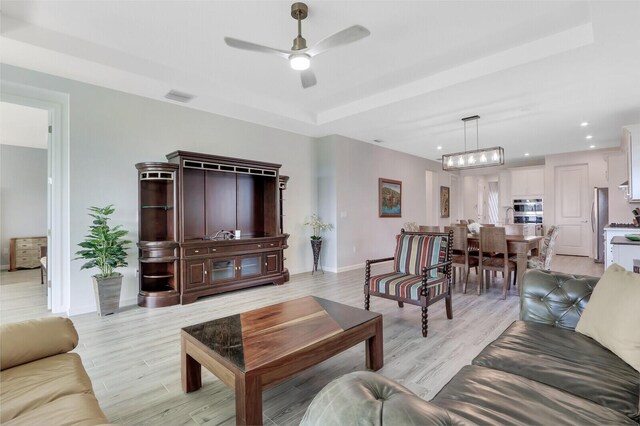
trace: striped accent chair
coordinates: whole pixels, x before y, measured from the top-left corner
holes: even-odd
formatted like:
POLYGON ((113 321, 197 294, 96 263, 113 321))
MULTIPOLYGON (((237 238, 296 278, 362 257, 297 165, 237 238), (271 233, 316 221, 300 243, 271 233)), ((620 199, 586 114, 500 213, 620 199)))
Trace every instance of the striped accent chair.
POLYGON ((451 261, 453 238, 453 232, 442 233, 432 232, 405 232, 403 228, 400 234, 396 236, 396 248, 394 257, 370 260, 366 261, 364 294, 365 292, 365 309, 370 310, 370 296, 376 296, 397 301, 399 308, 403 307, 405 302, 422 307, 422 331, 423 337, 427 337, 428 315, 428 306, 440 300, 445 299, 447 318, 452 320, 451 289, 451 261), (377 263, 393 260, 393 272, 371 276, 371 265, 377 263))

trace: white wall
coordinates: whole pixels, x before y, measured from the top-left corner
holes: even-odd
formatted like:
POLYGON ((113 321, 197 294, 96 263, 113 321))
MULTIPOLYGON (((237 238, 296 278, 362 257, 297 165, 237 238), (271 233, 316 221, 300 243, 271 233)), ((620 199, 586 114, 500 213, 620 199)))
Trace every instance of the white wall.
MULTIPOLYGON (((266 161, 282 164, 281 173, 290 176, 285 203, 285 232, 290 233, 289 248, 285 253, 287 266, 292 274, 311 270, 312 257, 307 234, 303 224, 306 217, 315 209, 315 163, 313 153, 313 140, 308 137, 187 108, 2 64, 2 80, 70 94, 70 171, 71 250, 75 252, 90 223, 86 208, 93 205, 115 204, 116 210, 112 220, 131 232, 130 239, 137 241, 137 175, 134 164, 143 161, 164 161, 166 154, 177 149, 266 161)), ((96 271, 80 271, 80 260, 71 265, 70 315, 95 310, 95 302, 89 276, 96 271)), ((121 271, 124 275, 122 304, 134 304, 138 289, 135 273, 137 267, 137 252, 132 246, 129 257, 129 266, 121 271)))
POLYGON ((0 232, 1 260, 2 268, 8 268, 9 262, 9 238, 23 237, 46 236, 47 218, 47 150, 9 145, 0 145, 0 232))
MULTIPOLYGON (((327 270, 340 271, 362 266, 366 259, 392 256, 395 245, 394 237, 406 222, 426 223, 428 206, 439 209, 439 184, 449 183, 448 177, 444 177, 439 163, 341 136, 334 135, 319 139, 318 157, 319 161, 318 175, 319 201, 318 208, 324 218, 335 218, 336 231, 325 234, 327 249, 323 248, 324 264, 327 270), (378 211, 378 181, 380 177, 402 181, 402 218, 380 218, 378 211), (433 185, 438 187, 432 200, 426 200, 425 170, 433 170, 433 185), (335 207, 331 202, 335 197, 335 207), (330 195, 335 190, 335 196, 330 195)), ((438 221, 449 224, 449 219, 440 219, 438 214, 438 221)))

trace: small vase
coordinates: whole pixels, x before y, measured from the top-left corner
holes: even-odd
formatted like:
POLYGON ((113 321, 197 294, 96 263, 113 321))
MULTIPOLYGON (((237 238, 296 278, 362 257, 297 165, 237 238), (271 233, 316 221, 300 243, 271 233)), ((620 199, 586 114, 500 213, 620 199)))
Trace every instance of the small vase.
MULTIPOLYGON (((312 271, 312 275, 314 274, 313 273, 318 271, 318 267, 319 263, 320 253, 322 245, 322 240, 320 239, 318 240, 311 240, 311 243, 314 260, 314 265, 312 271)), ((324 272, 321 265, 320 264, 320 269, 324 275, 324 272)))

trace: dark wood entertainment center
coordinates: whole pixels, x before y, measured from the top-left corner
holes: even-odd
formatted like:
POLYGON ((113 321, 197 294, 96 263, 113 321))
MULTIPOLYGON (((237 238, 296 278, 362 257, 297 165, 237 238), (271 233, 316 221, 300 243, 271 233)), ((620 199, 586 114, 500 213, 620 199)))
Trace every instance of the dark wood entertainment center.
POLYGON ((167 155, 168 163, 147 162, 136 164, 139 180, 139 287, 138 302, 139 306, 156 307, 192 303, 199 297, 269 283, 282 284, 290 278, 284 263, 283 250, 287 248, 288 235, 282 232, 282 205, 288 177, 279 175, 280 165, 276 164, 182 151, 176 151, 167 155), (237 229, 241 238, 232 237, 237 229))

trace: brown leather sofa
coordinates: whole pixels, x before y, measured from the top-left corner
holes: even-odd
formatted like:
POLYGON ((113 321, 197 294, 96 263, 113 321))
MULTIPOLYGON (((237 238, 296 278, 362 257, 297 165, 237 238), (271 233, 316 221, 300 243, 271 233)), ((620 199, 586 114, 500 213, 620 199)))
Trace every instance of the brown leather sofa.
POLYGON ((0 326, 0 424, 5 426, 28 425, 94 425, 107 424, 108 420, 102 412, 94 395, 91 382, 83 366, 79 354, 69 352, 77 346, 78 335, 70 319, 56 317, 52 317, 4 325, 0 326))
POLYGON ((470 365, 465 367, 429 402, 422 400, 406 388, 376 373, 360 372, 348 374, 328 384, 312 401, 301 424, 314 425, 368 424, 375 425, 438 424, 579 425, 596 424, 637 425, 639 420, 640 390, 640 373, 593 340, 573 331, 599 278, 563 274, 533 269, 525 274, 522 288, 520 321, 516 321, 497 339, 483 350, 470 365))

